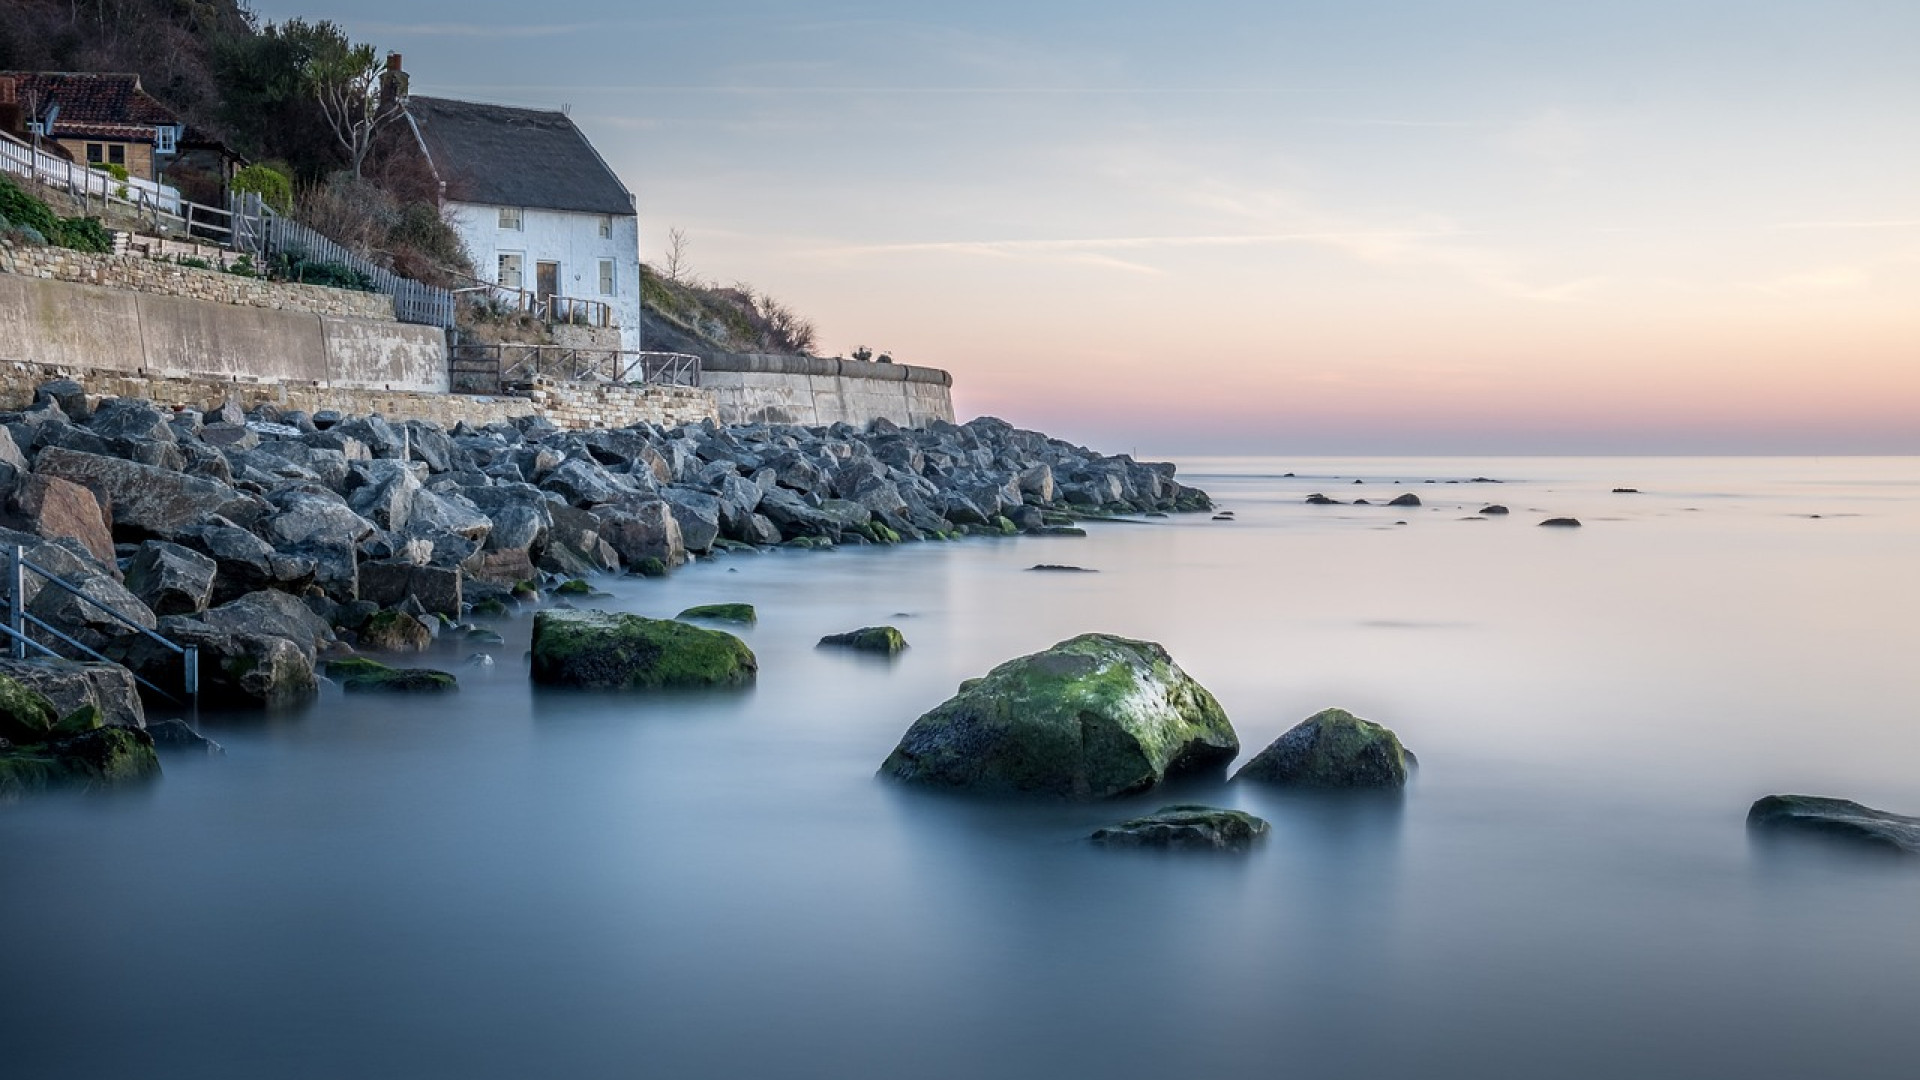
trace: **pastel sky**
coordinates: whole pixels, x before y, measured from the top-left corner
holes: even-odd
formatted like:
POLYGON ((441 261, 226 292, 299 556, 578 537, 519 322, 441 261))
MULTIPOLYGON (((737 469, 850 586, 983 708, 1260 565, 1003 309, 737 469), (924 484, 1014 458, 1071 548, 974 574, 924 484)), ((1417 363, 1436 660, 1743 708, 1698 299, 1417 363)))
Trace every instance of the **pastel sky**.
POLYGON ((862 345, 954 372, 956 405, 1103 447, 1154 453, 1920 453, 1920 4, 1909 0, 1462 0, 921 2, 714 0, 671 6, 589 0, 273 0, 253 5, 262 18, 334 18, 358 39, 404 53, 416 92, 543 107, 565 106, 638 197, 644 258, 658 262, 669 227, 685 230, 691 270, 708 280, 752 282, 813 318, 829 355, 862 345))

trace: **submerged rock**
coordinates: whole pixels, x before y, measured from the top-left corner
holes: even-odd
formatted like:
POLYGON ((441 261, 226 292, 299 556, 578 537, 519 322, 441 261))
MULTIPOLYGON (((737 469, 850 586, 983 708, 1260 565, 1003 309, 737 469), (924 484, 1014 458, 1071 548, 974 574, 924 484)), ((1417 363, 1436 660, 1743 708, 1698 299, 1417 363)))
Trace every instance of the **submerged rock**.
POLYGON ((757 613, 753 605, 744 603, 722 603, 690 607, 680 612, 675 618, 681 620, 694 619, 752 625, 757 624, 757 613))
POLYGON ((1116 847, 1137 847, 1192 850, 1245 851, 1269 832, 1269 825, 1265 820, 1244 812, 1199 805, 1177 805, 1166 807, 1149 815, 1097 830, 1090 837, 1093 843, 1116 847))
POLYGON ((629 614, 587 610, 549 610, 536 613, 533 629, 531 678, 537 684, 597 689, 635 689, 739 685, 754 681, 758 661, 745 643, 733 635, 672 620, 657 620, 629 614))
POLYGON ((1569 517, 1557 517, 1544 520, 1538 524, 1542 527, 1569 528, 1578 528, 1583 525, 1578 519, 1569 517))
POLYGON ((1000 665, 915 722, 880 769, 882 773, 910 783, 990 794, 1038 795, 1078 799, 1108 798, 1149 790, 1172 775, 1223 766, 1238 753, 1239 742, 1226 715, 1212 695, 1180 669, 1158 644, 1101 634, 1086 634, 1000 665))
POLYGON ((1039 572, 1084 573, 1097 573, 1097 570, 1068 564, 1043 564, 1031 566, 1028 571, 1039 572))
POLYGON ((1337 708, 1323 710, 1286 732, 1240 769, 1232 778, 1298 786, 1400 788, 1406 783, 1411 754, 1405 751, 1396 735, 1387 728, 1337 708))
POLYGON ((907 642, 899 630, 891 626, 875 626, 844 633, 827 635, 820 639, 817 646, 846 648, 861 651, 894 655, 907 648, 907 642))
POLYGON ((1414 507, 1421 506, 1422 502, 1416 494, 1409 492, 1398 496, 1389 501, 1386 505, 1390 507, 1414 507))
POLYGON ((1491 516, 1506 515, 1510 512, 1508 507, 1498 504, 1491 504, 1482 508, 1478 514, 1491 516))
POLYGON ((1877 846, 1910 855, 1920 855, 1920 818, 1893 814, 1843 799, 1801 795, 1770 795, 1755 801, 1746 819, 1750 828, 1821 833, 1847 841, 1877 846))
POLYGON ((365 692, 398 693, 436 693, 452 691, 458 689, 456 677, 446 672, 422 668, 397 668, 360 656, 328 661, 325 666, 326 674, 340 682, 343 690, 350 693, 365 692))

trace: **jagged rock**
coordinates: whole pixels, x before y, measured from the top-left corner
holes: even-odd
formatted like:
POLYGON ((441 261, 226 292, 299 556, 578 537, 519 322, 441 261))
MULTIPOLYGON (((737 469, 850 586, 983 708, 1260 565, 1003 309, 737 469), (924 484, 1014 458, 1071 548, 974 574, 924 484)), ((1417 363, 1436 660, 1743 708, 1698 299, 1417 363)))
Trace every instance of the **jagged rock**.
POLYGON ((1090 838, 1094 843, 1105 846, 1191 850, 1244 851, 1269 833, 1267 821, 1245 812, 1198 805, 1167 806, 1152 814, 1095 831, 1090 838))
POLYGON ((415 652, 427 650, 432 642, 432 630, 419 616, 394 608, 389 608, 373 614, 359 629, 361 645, 368 650, 388 652, 415 652))
MULTIPOLYGON (((48 725, 83 708, 92 708, 100 724, 139 728, 146 724, 146 715, 132 674, 119 664, 86 662, 37 656, 24 660, 0 659, 0 686, 9 681, 43 697, 52 709, 48 725)), ((18 695, 0 694, 0 728, 8 727, 7 710, 19 710, 22 700, 18 695)), ((15 742, 34 741, 19 737, 22 733, 16 726, 14 735, 0 729, 0 736, 15 742)))
POLYGON ((79 382, 69 379, 59 379, 40 384, 35 391, 34 403, 36 407, 50 403, 73 422, 82 422, 88 418, 90 411, 85 390, 79 382))
POLYGON ((1342 709, 1332 708, 1319 712, 1288 731, 1243 766, 1233 777, 1236 782, 1242 779, 1294 786, 1400 788, 1407 782, 1410 753, 1405 751, 1396 735, 1384 726, 1359 718, 1342 709))
POLYGON ((1846 842, 1876 847, 1908 855, 1920 855, 1920 818, 1893 814, 1843 799, 1801 795, 1769 795, 1756 801, 1750 809, 1747 821, 1750 828, 1755 830, 1788 831, 1824 835, 1846 842))
POLYGON ((331 627, 298 598, 275 590, 264 590, 246 595, 206 611, 198 621, 218 631, 234 634, 265 634, 286 638, 298 647, 311 667, 318 652, 334 639, 331 627))
POLYGON ((1080 799, 1109 798, 1149 790, 1171 775, 1221 768, 1238 753, 1239 741, 1219 704, 1156 644, 1100 634, 1086 634, 999 666, 917 720, 882 766, 881 773, 906 782, 978 793, 1033 795, 1080 799))
POLYGON ((373 534, 379 526, 373 521, 357 513, 343 500, 296 489, 277 494, 269 500, 281 510, 265 518, 259 525, 259 534, 277 548, 284 550, 301 547, 317 540, 336 541, 355 544, 373 534))
POLYGON ((149 538, 174 539, 183 531, 216 516, 247 523, 261 516, 262 504, 226 486, 173 471, 59 447, 47 447, 35 460, 35 472, 82 484, 108 500, 114 538, 134 543, 149 538))
POLYGON ((600 536, 629 566, 650 558, 657 558, 670 567, 682 565, 686 560, 686 547, 677 519, 666 501, 657 498, 629 499, 600 507, 595 511, 600 521, 600 536))
POLYGON ((721 501, 715 496, 693 488, 670 486, 661 489, 660 496, 668 505, 680 531, 685 549, 691 552, 702 553, 710 551, 721 530, 721 501))
POLYGON ((671 620, 655 620, 629 614, 576 610, 545 610, 536 614, 533 627, 531 677, 536 684, 597 689, 640 689, 739 685, 753 681, 758 661, 744 643, 732 635, 671 620))
MULTIPOLYGON (((187 615, 162 618, 159 633, 179 644, 199 647, 201 701, 208 705, 276 711, 301 705, 313 698, 318 686, 310 653, 290 638, 266 633, 223 631, 187 615)), ((119 659, 151 682, 170 690, 180 686, 180 657, 143 638, 127 640, 129 646, 119 659)))
POLYGON ((415 565, 402 561, 363 562, 359 568, 360 598, 385 606, 398 604, 412 597, 427 611, 459 616, 463 598, 464 571, 459 567, 445 568, 415 565))
POLYGON ((125 585, 157 616, 193 614, 206 610, 211 602, 218 563, 209 557, 177 544, 152 539, 146 542, 127 567, 125 585))
POLYGON ((25 530, 47 538, 72 537, 104 563, 111 565, 114 558, 113 539, 108 518, 94 492, 81 485, 55 476, 23 475, 6 502, 12 518, 25 530))

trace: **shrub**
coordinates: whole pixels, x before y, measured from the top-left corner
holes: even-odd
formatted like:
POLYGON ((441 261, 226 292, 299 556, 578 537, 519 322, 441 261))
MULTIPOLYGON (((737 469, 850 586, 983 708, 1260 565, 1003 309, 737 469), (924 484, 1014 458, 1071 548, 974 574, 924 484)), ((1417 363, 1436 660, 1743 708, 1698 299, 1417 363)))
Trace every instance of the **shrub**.
POLYGON ((16 229, 30 230, 42 239, 37 242, 46 243, 46 237, 58 235, 60 228, 59 219, 44 202, 25 191, 9 177, 0 173, 0 216, 10 220, 16 229))
POLYGON ((205 270, 212 270, 212 265, 208 260, 195 256, 178 256, 173 260, 176 265, 184 267, 205 270))
POLYGON ((864 346, 860 346, 852 350, 851 356, 854 360, 863 362, 870 361, 873 357, 873 351, 869 348, 864 346))
POLYGON ((230 184, 234 191, 257 193, 269 207, 284 214, 290 211, 293 203, 293 191, 291 179, 282 172, 263 164, 253 164, 240 169, 234 176, 230 184))
POLYGON ((84 252, 105 253, 111 252, 113 247, 112 236, 97 217, 68 217, 59 219, 56 233, 50 234, 60 246, 84 252))
POLYGON ((251 254, 243 252, 231 263, 226 266, 226 272, 233 275, 249 278, 257 278, 261 276, 260 271, 253 262, 251 254))

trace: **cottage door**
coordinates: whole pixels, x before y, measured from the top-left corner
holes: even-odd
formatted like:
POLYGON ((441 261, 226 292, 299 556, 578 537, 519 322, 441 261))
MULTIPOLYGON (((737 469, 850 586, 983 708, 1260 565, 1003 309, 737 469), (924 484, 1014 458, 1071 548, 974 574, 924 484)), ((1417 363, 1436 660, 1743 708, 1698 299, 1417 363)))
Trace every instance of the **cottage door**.
POLYGON ((544 302, 549 302, 559 294, 559 263, 550 261, 538 261, 536 265, 536 292, 539 299, 544 302))

